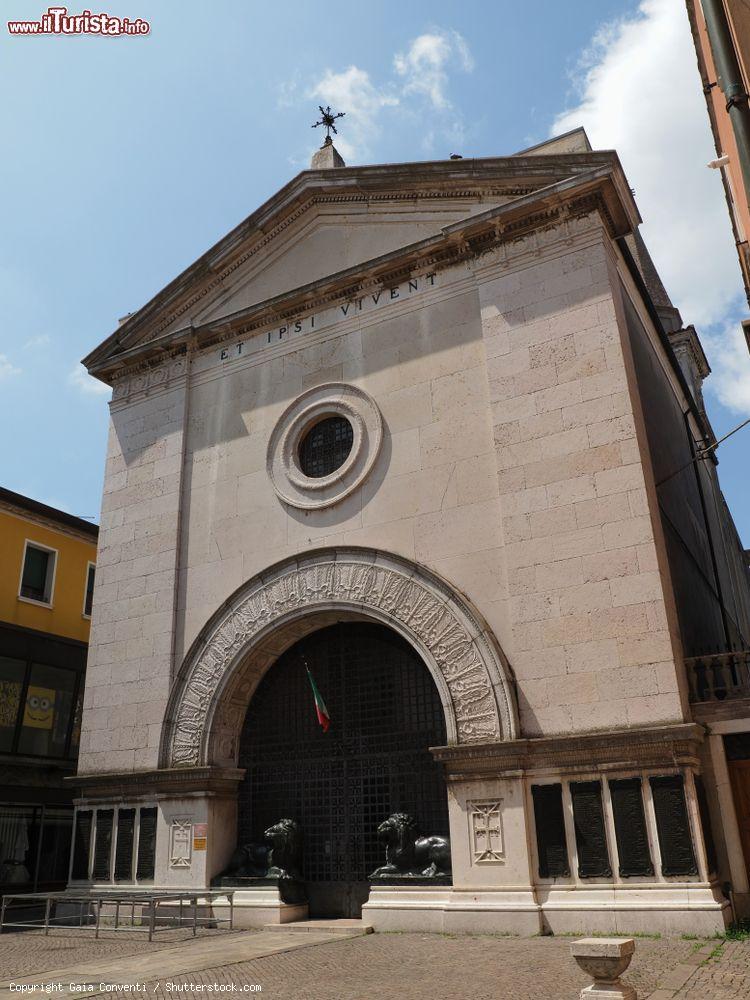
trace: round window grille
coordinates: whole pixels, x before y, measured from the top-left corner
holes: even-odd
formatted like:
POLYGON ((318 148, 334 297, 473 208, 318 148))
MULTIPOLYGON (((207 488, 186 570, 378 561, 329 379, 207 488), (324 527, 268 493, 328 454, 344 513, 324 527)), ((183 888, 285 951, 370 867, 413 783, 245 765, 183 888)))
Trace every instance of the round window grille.
POLYGON ((352 425, 345 417, 337 415, 327 417, 315 424, 304 436, 299 447, 299 462, 302 472, 310 478, 321 478, 331 474, 341 467, 351 452, 354 437, 352 425))
POLYGON ((266 465, 274 490, 283 502, 304 510, 323 509, 341 501, 359 487, 372 468, 378 455, 383 437, 382 417, 373 399, 358 387, 341 383, 325 383, 307 390, 295 399, 279 417, 269 438, 266 465))

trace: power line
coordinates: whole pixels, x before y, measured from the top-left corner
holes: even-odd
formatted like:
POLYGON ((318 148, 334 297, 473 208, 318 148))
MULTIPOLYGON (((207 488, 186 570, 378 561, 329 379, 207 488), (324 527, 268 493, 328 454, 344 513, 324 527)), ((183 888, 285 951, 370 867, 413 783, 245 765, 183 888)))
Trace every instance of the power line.
POLYGON ((702 460, 717 449, 720 444, 750 423, 750 418, 747 418, 736 427, 709 446, 700 450, 692 459, 671 473, 663 479, 656 483, 657 488, 676 476, 697 461, 702 460))

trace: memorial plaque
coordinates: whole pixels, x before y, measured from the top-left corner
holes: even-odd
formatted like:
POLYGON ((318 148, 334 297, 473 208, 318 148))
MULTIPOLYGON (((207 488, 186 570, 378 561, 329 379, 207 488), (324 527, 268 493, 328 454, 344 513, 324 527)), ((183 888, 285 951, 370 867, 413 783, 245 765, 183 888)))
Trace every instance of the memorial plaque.
POLYGON ((146 808, 140 810, 137 862, 137 879, 154 879, 155 866, 157 808, 146 808))
POLYGON ((100 881, 111 881, 112 836, 114 809, 98 809, 96 818, 93 872, 93 879, 100 881))
POLYGON ((115 871, 114 875, 115 881, 133 881, 133 849, 134 841, 135 809, 119 809, 118 816, 115 855, 115 871))
POLYGON ((469 827, 473 864, 503 863, 505 857, 502 821, 502 800, 471 800, 465 803, 469 817, 469 827))
POLYGON ((686 805, 682 775, 650 777, 662 864, 662 874, 666 876, 683 875, 694 875, 698 873, 686 805))
POLYGON ((609 856, 602 804, 601 784, 598 780, 586 782, 574 782, 570 784, 578 859, 578 873, 580 878, 606 877, 611 876, 612 872, 609 856))
POLYGON ((619 862, 619 873, 621 877, 642 876, 653 876, 654 870, 651 858, 642 797, 641 778, 614 779, 609 781, 619 862))
POLYGON ((532 785, 539 866, 539 877, 544 878, 566 877, 570 875, 562 802, 562 786, 558 784, 532 785))
POLYGON ((72 875, 73 880, 87 880, 89 875, 89 862, 92 822, 92 812, 88 810, 79 810, 76 814, 72 875))
POLYGON ((190 868, 191 864, 191 841, 193 829, 191 819, 172 819, 170 831, 170 867, 190 868))

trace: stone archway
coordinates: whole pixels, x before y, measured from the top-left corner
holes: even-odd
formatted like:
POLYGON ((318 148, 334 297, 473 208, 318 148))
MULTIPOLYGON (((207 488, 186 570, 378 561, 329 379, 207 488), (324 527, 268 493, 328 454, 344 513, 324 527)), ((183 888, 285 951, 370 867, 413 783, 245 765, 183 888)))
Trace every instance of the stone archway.
POLYGON ((379 620, 402 634, 422 655, 438 688, 445 713, 448 742, 457 744, 514 739, 517 734, 517 715, 509 665, 484 621, 462 596, 432 572, 406 559, 376 550, 352 547, 319 550, 283 561, 248 581, 213 615, 188 652, 174 684, 163 729, 160 766, 170 768, 236 764, 239 733, 252 692, 268 666, 293 643, 315 629, 341 620, 379 620))

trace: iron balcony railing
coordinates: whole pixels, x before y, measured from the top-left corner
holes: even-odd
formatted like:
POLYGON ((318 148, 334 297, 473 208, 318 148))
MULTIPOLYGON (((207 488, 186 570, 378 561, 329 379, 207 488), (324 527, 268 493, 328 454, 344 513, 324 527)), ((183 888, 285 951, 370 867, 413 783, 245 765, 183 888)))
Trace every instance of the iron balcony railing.
POLYGON ((713 702, 741 698, 750 698, 750 649, 736 651, 710 654, 689 658, 685 660, 690 691, 690 701, 695 702, 713 702))

